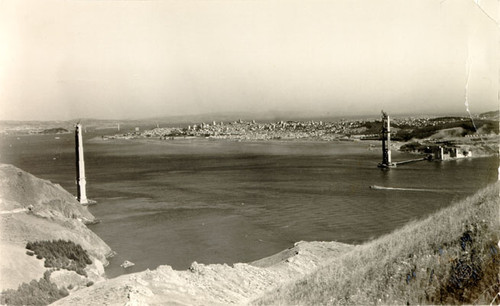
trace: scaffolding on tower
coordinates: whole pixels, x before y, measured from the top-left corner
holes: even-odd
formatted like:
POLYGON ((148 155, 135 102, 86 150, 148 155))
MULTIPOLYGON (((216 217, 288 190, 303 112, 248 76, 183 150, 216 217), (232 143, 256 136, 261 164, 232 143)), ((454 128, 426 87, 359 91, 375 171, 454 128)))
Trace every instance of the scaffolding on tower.
POLYGON ((382 162, 378 164, 379 169, 380 168, 387 168, 396 167, 396 163, 393 163, 391 159, 390 140, 390 120, 389 115, 387 115, 383 110, 382 112, 382 128, 381 132, 382 136, 382 162))

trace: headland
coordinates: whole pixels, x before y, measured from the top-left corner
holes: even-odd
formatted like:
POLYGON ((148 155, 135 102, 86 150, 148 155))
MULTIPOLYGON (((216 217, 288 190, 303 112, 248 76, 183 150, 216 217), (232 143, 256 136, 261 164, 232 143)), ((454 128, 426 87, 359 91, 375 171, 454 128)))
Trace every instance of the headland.
MULTIPOLYGON (((0 222, 2 234, 2 289, 14 289, 23 282, 30 284, 18 286, 18 291, 48 283, 62 298, 56 304, 64 305, 83 304, 89 305, 116 304, 166 304, 171 303, 191 305, 204 304, 325 304, 483 303, 494 301, 499 290, 496 269, 499 260, 498 183, 425 219, 414 222, 388 235, 360 245, 352 245, 334 242, 300 242, 279 254, 250 263, 211 265, 193 263, 187 271, 177 271, 168 266, 106 280, 103 267, 113 251, 84 225, 95 222, 94 217, 68 193, 59 186, 37 178, 13 166, 1 165, 1 202, 0 222), (33 247, 33 243, 41 245, 68 245, 79 253, 59 262, 33 247), (88 262, 80 268, 77 257, 88 262)), ((97 141, 175 141, 179 139, 198 139, 240 141, 366 141, 376 149, 382 122, 357 120, 332 122, 314 121, 282 121, 271 123, 238 120, 228 123, 195 124, 184 127, 154 128, 98 137, 97 141)), ((473 157, 498 154, 498 123, 487 118, 442 117, 422 119, 397 119, 393 121, 392 148, 423 155, 434 154, 440 148, 473 152, 473 157)), ((13 304, 8 295, 4 291, 2 302, 13 304)))

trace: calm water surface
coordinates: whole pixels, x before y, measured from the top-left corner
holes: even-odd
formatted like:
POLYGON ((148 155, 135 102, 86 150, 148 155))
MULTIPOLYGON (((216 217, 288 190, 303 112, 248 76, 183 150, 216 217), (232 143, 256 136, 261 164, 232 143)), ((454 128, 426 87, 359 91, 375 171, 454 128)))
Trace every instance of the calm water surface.
MULTIPOLYGON (((280 251, 301 240, 332 240, 349 243, 359 243, 392 231, 410 220, 421 218, 466 196, 496 180, 498 164, 497 157, 443 162, 418 162, 387 171, 376 168, 380 158, 380 148, 370 150, 369 143, 333 142, 241 142, 204 140, 144 141, 102 141, 94 134, 86 134, 84 140, 87 176, 88 197, 99 202, 89 209, 102 223, 89 227, 117 252, 107 270, 109 276, 155 268, 164 263, 179 269, 187 269, 193 261, 204 263, 230 263, 251 261, 280 251), (407 190, 371 190, 370 185, 431 190, 427 191, 407 190), (125 271, 118 265, 126 259, 137 264, 125 271)), ((73 135, 69 134, 56 139, 53 135, 0 138, 0 162, 13 164, 35 175, 61 185, 71 193, 76 194, 73 135)), ((409 159, 415 156, 393 152, 394 161, 409 159)))

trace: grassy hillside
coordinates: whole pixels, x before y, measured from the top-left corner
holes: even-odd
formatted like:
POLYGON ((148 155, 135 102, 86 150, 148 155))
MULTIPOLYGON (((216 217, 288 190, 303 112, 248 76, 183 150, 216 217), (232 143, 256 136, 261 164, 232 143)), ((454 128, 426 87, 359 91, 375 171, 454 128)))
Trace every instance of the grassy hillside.
POLYGON ((472 135, 477 134, 476 127, 480 132, 482 134, 499 134, 499 129, 498 122, 493 120, 477 119, 472 122, 471 120, 465 121, 453 121, 411 129, 401 129, 393 136, 393 140, 404 141, 408 141, 412 139, 422 139, 430 137, 441 130, 450 130, 454 129, 459 132, 458 136, 472 135))
POLYGON ((368 243, 357 246, 351 251, 335 259, 306 277, 266 293, 253 304, 309 305, 332 304, 353 304, 357 305, 382 304, 490 304, 500 291, 499 266, 500 260, 499 187, 497 183, 460 202, 433 215, 424 220, 414 222, 395 232, 368 243))
POLYGON ((236 264, 232 266, 217 264, 208 265, 193 263, 189 270, 177 271, 168 266, 161 266, 154 270, 125 275, 83 289, 57 301, 54 305, 100 305, 107 304, 164 305, 221 305, 233 304, 312 305, 335 304, 361 305, 378 304, 489 304, 499 290, 499 204, 499 184, 495 184, 471 197, 420 221, 416 221, 393 233, 362 245, 354 246, 331 242, 302 242, 289 249, 264 259, 248 264, 236 264))
POLYGON ((21 209, 30 210, 33 214, 41 217, 62 219, 66 218, 79 219, 85 222, 91 222, 95 220, 94 216, 89 212, 87 208, 81 205, 72 194, 63 189, 60 185, 54 184, 49 181, 40 179, 14 166, 5 164, 0 164, 0 211, 10 211, 16 209, 21 209))
POLYGON ((0 244, 4 241, 18 244, 24 247, 28 241, 61 239, 73 241, 88 250, 92 256, 99 258, 102 262, 106 262, 105 255, 111 253, 111 249, 97 236, 83 224, 96 220, 86 206, 82 206, 73 196, 59 185, 38 178, 12 165, 0 164, 0 232, 4 235, 0 235, 0 244))
MULTIPOLYGON (((49 295, 53 293, 53 286, 43 280, 39 281, 51 267, 65 269, 51 272, 50 281, 62 289, 71 284, 74 289, 86 287, 85 283, 98 281, 104 279, 104 271, 103 264, 107 263, 106 256, 112 252, 109 246, 89 229, 84 223, 94 221, 94 217, 87 208, 78 203, 72 195, 59 186, 45 180, 40 179, 22 170, 11 165, 0 164, 0 259, 0 298, 10 297, 2 302, 14 303, 20 295, 24 299, 27 293, 39 289, 49 295), (27 251, 26 247, 29 242, 31 251, 27 251), (53 240, 56 242, 43 242, 47 240, 53 240), (19 292, 15 290, 3 291, 17 288, 19 292), (63 256, 67 257, 66 261, 63 256)), ((25 304, 31 304, 25 300, 25 304)))
POLYGON ((23 283, 28 283, 32 280, 41 278, 46 270, 43 261, 38 259, 34 256, 30 256, 26 255, 26 250, 24 246, 12 243, 0 242, 0 258, 2 259, 2 263, 0 266, 0 292, 8 288, 12 289, 16 288, 23 283), (22 269, 17 268, 22 266, 22 269))
POLYGON ((496 111, 493 111, 482 113, 479 115, 480 118, 492 120, 497 120, 498 122, 500 111, 498 110, 494 110, 496 111))

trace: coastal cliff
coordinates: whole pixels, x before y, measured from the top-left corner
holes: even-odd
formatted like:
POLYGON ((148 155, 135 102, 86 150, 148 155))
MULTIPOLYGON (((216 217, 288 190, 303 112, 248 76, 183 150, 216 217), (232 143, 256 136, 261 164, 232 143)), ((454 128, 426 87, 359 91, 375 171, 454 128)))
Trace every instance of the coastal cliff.
POLYGON ((84 225, 95 221, 94 217, 87 208, 78 203, 74 197, 60 186, 38 178, 22 170, 11 165, 0 164, 0 257, 0 290, 16 289, 19 285, 40 279, 45 276, 47 271, 51 272, 50 281, 61 287, 70 287, 73 291, 80 287, 85 287, 90 282, 97 282, 104 279, 104 267, 107 263, 106 256, 110 255, 112 251, 106 243, 84 225), (68 241, 81 246, 89 256, 88 264, 80 274, 66 269, 57 269, 47 264, 47 258, 36 258, 32 252, 30 257, 26 248, 28 242, 47 241, 56 241, 59 240, 68 241))
POLYGON ((355 246, 332 242, 300 242, 293 247, 273 256, 248 264, 243 263, 232 266, 216 264, 207 265, 195 263, 186 271, 175 271, 169 266, 161 266, 154 270, 125 275, 86 288, 56 302, 55 305, 100 305, 104 304, 123 305, 171 304, 180 305, 260 304, 301 305, 334 304, 424 304, 491 303, 499 291, 498 264, 500 260, 499 242, 500 226, 498 222, 499 198, 499 184, 497 183, 472 196, 434 214, 423 220, 416 221, 390 234, 364 244, 355 246))
POLYGON ((49 280, 67 296, 56 301, 53 305, 138 305, 161 304, 190 305, 253 304, 418 304, 488 304, 498 298, 500 279, 498 268, 500 260, 500 225, 498 220, 500 184, 496 183, 422 220, 415 221, 392 233, 361 245, 351 245, 334 242, 298 242, 292 247, 277 254, 251 263, 225 264, 201 264, 194 262, 188 270, 177 271, 166 265, 158 268, 105 280, 103 266, 111 249, 83 224, 94 221, 94 217, 69 194, 59 186, 37 178, 11 165, 0 165, 0 249, 2 258, 0 272, 2 289, 15 288, 23 282, 36 285, 33 280, 41 278, 49 280), (89 255, 92 263, 79 273, 65 269, 46 269, 42 259, 27 255, 26 242, 54 240, 61 239, 80 245, 89 255))

